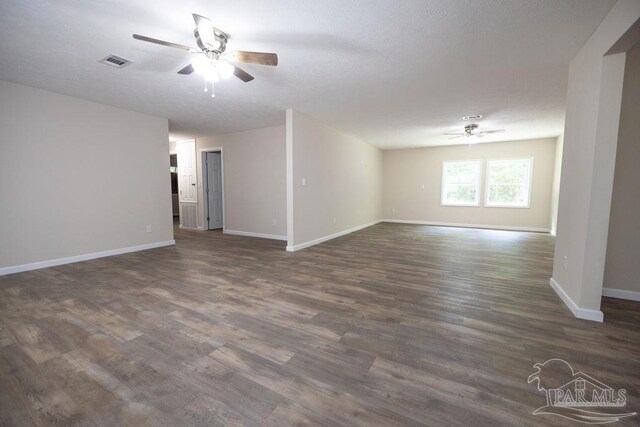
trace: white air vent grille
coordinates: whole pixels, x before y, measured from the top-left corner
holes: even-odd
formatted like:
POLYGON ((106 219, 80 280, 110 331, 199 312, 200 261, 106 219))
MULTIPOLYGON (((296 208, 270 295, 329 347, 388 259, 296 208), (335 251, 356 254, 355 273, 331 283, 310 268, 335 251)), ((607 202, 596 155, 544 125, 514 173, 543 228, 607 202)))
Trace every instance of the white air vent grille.
POLYGON ((473 120, 480 119, 484 116, 482 115, 469 115, 467 116, 463 116, 462 120, 473 120))
POLYGON ((180 224, 182 228, 188 228, 193 229, 197 228, 197 203, 181 203, 180 206, 181 207, 180 224))
POLYGON ((122 68, 130 64, 132 61, 114 54, 111 54, 99 61, 100 62, 104 64, 112 66, 118 68, 122 68))

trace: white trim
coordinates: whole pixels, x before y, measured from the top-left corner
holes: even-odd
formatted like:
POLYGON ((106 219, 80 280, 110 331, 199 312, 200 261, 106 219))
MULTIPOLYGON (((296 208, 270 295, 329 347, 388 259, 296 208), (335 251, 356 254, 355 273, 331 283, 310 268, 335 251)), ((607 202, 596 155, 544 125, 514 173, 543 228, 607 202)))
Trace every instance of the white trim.
POLYGON ((533 178, 534 156, 528 157, 500 158, 486 159, 485 184, 484 207, 491 208, 525 209, 530 209, 532 188, 533 184, 533 178), (490 171, 490 163, 495 162, 511 161, 511 160, 515 161, 520 160, 529 160, 529 175, 527 185, 527 201, 526 205, 519 206, 517 205, 508 205, 492 203, 489 202, 490 171))
POLYGON ((468 207, 480 207, 481 194, 482 184, 481 186, 482 181, 483 159, 470 159, 466 160, 442 161, 441 180, 441 206, 468 207), (445 172, 447 164, 453 164, 456 163, 474 163, 478 164, 477 181, 476 201, 473 203, 449 203, 445 201, 445 189, 446 185, 445 172))
POLYGON ((602 296, 621 299, 635 301, 640 301, 640 292, 636 291, 632 291, 617 289, 607 288, 603 288, 602 292, 602 296))
POLYGON ((604 317, 603 312, 599 310, 587 309, 579 307, 568 295, 554 279, 550 277, 550 285, 552 288, 571 311, 576 318, 599 322, 602 323, 604 317))
POLYGON ((542 233, 549 233, 551 229, 545 228, 512 226, 478 224, 458 223, 442 222, 428 221, 410 220, 388 219, 384 219, 379 221, 380 222, 398 223, 407 224, 454 227, 467 228, 490 229, 495 230, 516 231, 535 232, 542 233))
POLYGON ((73 263, 99 258, 139 251, 162 247, 166 246, 175 245, 175 240, 167 240, 164 241, 140 245, 122 248, 103 251, 68 257, 61 258, 14 266, 0 268, 0 276, 44 268, 73 263))
POLYGON ((267 234, 263 233, 258 233, 243 231, 235 230, 223 229, 223 234, 235 235, 251 237, 261 238, 286 241, 287 240, 287 236, 267 234))
POLYGON ((337 233, 330 235, 318 238, 307 242, 296 245, 292 245, 288 244, 286 248, 287 252, 292 252, 300 250, 335 238, 343 236, 350 233, 364 229, 382 222, 381 220, 377 220, 372 222, 341 231, 337 233))

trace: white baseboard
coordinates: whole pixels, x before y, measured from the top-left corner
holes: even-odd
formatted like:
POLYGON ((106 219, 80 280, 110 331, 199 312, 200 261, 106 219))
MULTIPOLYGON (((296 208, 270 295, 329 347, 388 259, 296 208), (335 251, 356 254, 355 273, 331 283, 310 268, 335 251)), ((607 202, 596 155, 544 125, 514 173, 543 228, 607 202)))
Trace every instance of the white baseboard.
POLYGON ((379 222, 399 223, 406 224, 440 226, 453 227, 468 228, 491 229, 495 230, 518 231, 549 233, 550 229, 546 228, 526 227, 492 225, 476 224, 460 223, 440 222, 428 221, 410 220, 388 219, 384 219, 379 222))
POLYGON ((296 245, 287 245, 286 250, 292 252, 306 248, 335 238, 343 236, 347 234, 367 228, 381 222, 381 220, 377 220, 372 222, 341 231, 337 233, 330 235, 318 238, 307 242, 296 245))
POLYGON ((257 233, 244 231, 224 229, 223 234, 237 235, 242 236, 261 238, 269 239, 287 241, 287 236, 267 234, 263 233, 257 233))
POLYGON ((603 322, 604 315, 601 310, 597 310, 581 308, 572 300, 555 280, 552 277, 550 280, 550 285, 562 300, 565 304, 577 318, 599 322, 603 322))
POLYGON ((97 252, 75 256, 67 257, 8 267, 0 268, 0 276, 22 272, 50 267, 84 261, 99 258, 139 251, 151 249, 171 245, 175 245, 175 240, 169 240, 152 243, 128 247, 97 252))
POLYGON ((608 288, 603 288, 602 295, 606 297, 610 297, 615 298, 636 301, 640 301, 640 292, 608 288))

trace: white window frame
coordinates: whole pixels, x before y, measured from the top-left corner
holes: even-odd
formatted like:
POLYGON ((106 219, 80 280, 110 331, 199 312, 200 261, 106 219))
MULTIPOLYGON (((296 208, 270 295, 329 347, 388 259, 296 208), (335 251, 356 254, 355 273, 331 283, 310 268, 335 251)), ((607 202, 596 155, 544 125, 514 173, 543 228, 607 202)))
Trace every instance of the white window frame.
POLYGON ((482 182, 483 160, 479 159, 471 159, 467 160, 442 161, 441 182, 441 206, 473 207, 480 207, 482 186, 482 182), (477 186, 476 199, 475 203, 450 203, 445 200, 446 193, 445 189, 447 184, 446 179, 446 166, 449 164, 454 164, 456 163, 474 163, 478 164, 477 181, 477 186))
POLYGON ((486 164, 485 179, 486 177, 485 188, 484 206, 491 208, 499 208, 522 209, 529 209, 531 204, 531 197, 533 182, 534 157, 515 157, 511 158, 501 158, 487 159, 486 164), (516 205, 495 203, 489 202, 489 196, 490 194, 489 189, 491 180, 490 169, 491 163, 509 161, 521 161, 524 160, 529 160, 529 174, 527 183, 528 187, 526 192, 527 196, 526 205, 516 205))

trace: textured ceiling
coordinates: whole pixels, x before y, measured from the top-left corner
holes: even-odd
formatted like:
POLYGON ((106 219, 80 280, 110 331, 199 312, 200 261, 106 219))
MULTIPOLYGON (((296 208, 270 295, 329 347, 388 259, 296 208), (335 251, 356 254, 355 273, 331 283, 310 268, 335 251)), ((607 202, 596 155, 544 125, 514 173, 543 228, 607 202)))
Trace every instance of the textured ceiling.
POLYGON ((563 129, 568 64, 614 4, 614 0, 363 0, 355 1, 335 0, 307 1, 297 0, 171 1, 3 0, 0 4, 0 78, 131 110, 169 118, 172 137, 212 135, 285 123, 285 107, 305 112, 382 148, 439 145, 465 141, 449 140, 440 133, 461 130, 465 114, 484 114, 483 128, 506 128, 506 133, 484 138, 484 142, 557 136, 563 129), (276 68, 248 65, 243 67, 257 78, 248 84, 235 79, 216 85, 216 99, 205 96, 201 77, 175 74, 189 62, 189 53, 133 40, 131 34, 136 33, 194 46, 192 12, 210 17, 216 26, 230 34, 229 49, 278 52, 280 63, 276 68), (96 62, 112 52, 134 62, 119 70, 96 62))

